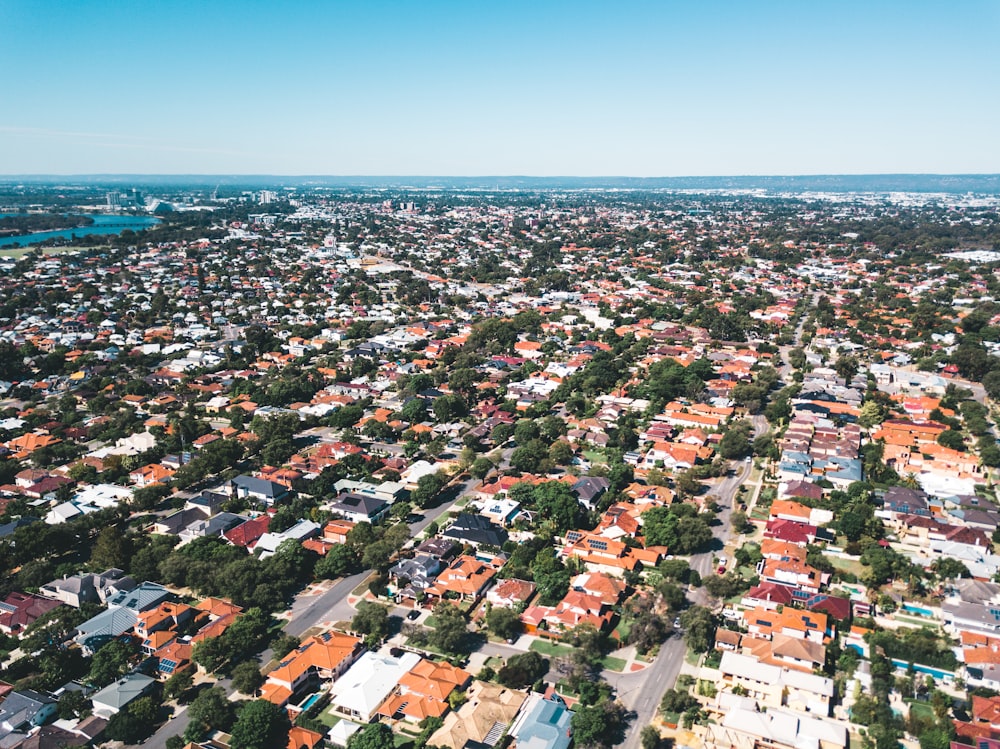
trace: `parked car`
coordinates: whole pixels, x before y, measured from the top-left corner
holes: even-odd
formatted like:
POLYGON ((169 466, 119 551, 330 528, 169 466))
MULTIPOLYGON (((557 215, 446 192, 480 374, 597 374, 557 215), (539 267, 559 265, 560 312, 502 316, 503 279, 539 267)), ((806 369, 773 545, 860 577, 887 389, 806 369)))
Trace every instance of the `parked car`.
POLYGON ((418 609, 414 609, 407 613, 406 618, 409 620, 415 620, 420 617, 420 612, 418 609))

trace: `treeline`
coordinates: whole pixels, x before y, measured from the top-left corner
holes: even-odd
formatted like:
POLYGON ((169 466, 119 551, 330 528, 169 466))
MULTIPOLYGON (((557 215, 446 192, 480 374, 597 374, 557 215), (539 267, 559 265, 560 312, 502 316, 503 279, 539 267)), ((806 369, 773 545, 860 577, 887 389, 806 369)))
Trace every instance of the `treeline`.
POLYGON ((0 217, 0 235, 17 236, 34 232, 53 231, 89 226, 93 224, 94 220, 87 216, 71 214, 18 214, 0 217))

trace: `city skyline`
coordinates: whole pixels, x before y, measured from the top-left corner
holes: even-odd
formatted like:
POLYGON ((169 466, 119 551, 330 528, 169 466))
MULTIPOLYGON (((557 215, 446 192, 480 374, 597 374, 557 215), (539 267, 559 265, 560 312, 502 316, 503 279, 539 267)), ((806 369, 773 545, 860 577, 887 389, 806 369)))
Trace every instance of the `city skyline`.
POLYGON ((5 71, 6 112, 0 116, 0 172, 7 174, 229 174, 637 176, 928 173, 1000 173, 1000 97, 995 96, 1000 60, 989 51, 1000 24, 1000 6, 972 1, 953 8, 931 3, 770 4, 763 8, 719 1, 705 7, 686 4, 511 3, 499 8, 436 2, 418 7, 394 2, 275 5, 259 3, 163 3, 149 7, 95 2, 73 4, 2 2, 0 22, 8 31, 0 59, 5 71))

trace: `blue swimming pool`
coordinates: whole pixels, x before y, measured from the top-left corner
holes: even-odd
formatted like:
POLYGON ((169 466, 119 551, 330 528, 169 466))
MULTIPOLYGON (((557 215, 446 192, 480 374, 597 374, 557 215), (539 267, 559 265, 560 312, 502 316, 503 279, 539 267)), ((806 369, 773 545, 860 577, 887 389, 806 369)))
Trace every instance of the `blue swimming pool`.
POLYGON ((932 617, 934 612, 930 609, 910 604, 902 604, 902 610, 909 613, 912 613, 927 617, 932 617))
MULTIPOLYGON (((920 664, 913 664, 913 670, 918 673, 927 674, 939 680, 953 680, 955 676, 953 672, 943 670, 920 664)), ((898 659, 892 659, 892 662, 895 667, 905 670, 909 668, 909 663, 898 659)))
POLYGON ((308 698, 301 706, 303 711, 305 711, 312 707, 322 696, 320 693, 315 693, 308 698))

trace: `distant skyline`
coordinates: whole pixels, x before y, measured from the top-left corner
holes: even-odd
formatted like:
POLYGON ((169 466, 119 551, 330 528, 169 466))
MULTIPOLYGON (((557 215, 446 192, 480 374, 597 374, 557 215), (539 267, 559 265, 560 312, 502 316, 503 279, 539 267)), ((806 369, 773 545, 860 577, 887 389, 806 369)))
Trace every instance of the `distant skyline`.
POLYGON ((920 173, 975 174, 1000 172, 1000 54, 1000 3, 995 0, 883 2, 526 2, 263 2, 240 0, 140 3, 46 0, 0 0, 0 69, 4 70, 0 112, 0 174, 149 174, 669 176, 920 173))

